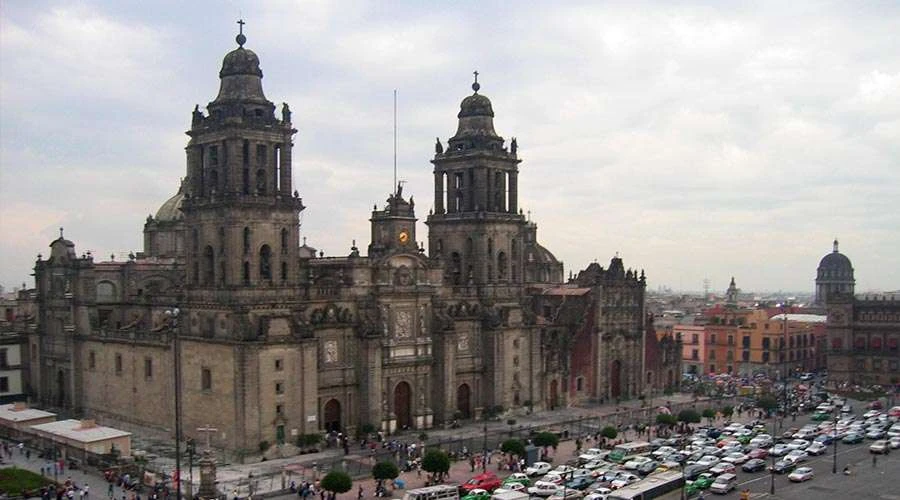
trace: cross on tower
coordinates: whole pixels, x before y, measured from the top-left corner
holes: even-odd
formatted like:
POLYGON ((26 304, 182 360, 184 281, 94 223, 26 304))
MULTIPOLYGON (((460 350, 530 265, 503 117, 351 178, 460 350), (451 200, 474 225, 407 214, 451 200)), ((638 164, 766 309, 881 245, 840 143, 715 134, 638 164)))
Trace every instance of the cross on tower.
POLYGON ((244 19, 239 19, 239 21, 237 21, 237 24, 239 24, 239 34, 242 34, 243 25, 246 23, 242 20, 244 19))
POLYGON ((204 427, 197 428, 197 432, 206 433, 206 451, 210 450, 210 444, 211 434, 219 430, 216 428, 212 428, 208 425, 204 427))
POLYGON ((477 83, 477 79, 479 74, 478 70, 473 72, 474 76, 474 82, 477 83))
POLYGON ((480 85, 477 80, 479 72, 478 71, 474 71, 473 73, 475 78, 472 87, 472 88, 476 94, 480 88, 480 85))

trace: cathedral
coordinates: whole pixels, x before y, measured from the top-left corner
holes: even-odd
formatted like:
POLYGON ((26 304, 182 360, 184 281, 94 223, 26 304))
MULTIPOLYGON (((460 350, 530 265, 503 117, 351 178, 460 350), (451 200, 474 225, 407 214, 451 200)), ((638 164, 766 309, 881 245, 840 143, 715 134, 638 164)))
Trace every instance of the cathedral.
POLYGON ((26 328, 27 388, 35 404, 71 413, 170 431, 174 427, 175 393, 179 390, 183 428, 215 427, 214 446, 253 453, 261 442, 291 443, 301 435, 336 430, 352 433, 368 425, 388 432, 432 427, 508 409, 546 410, 585 401, 607 401, 642 396, 650 376, 644 357, 645 335, 654 335, 645 308, 646 276, 613 257, 607 269, 595 263, 565 279, 562 262, 538 242, 537 227, 519 209, 517 139, 507 141, 494 130, 492 104, 475 81, 472 93, 461 101, 455 135, 435 144, 433 209, 426 218, 428 251, 417 243, 415 201, 398 188, 370 212, 371 238, 363 253, 355 244, 347 255, 327 256, 307 244, 298 227, 304 201, 292 184, 294 118, 287 103, 279 108, 264 95, 259 59, 239 34, 236 48, 223 57, 218 95, 204 108, 194 107, 186 150, 186 174, 175 195, 145 220, 143 250, 119 261, 81 253, 63 233, 35 263, 34 316, 26 328))

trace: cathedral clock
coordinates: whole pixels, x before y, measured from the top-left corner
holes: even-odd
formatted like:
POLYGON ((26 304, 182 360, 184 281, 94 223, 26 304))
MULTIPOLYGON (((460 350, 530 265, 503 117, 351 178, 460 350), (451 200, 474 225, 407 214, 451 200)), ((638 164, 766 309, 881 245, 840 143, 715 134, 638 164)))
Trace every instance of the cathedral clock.
POLYGON ((402 244, 406 244, 409 240, 409 233, 404 229, 399 232, 398 237, 398 241, 402 244))

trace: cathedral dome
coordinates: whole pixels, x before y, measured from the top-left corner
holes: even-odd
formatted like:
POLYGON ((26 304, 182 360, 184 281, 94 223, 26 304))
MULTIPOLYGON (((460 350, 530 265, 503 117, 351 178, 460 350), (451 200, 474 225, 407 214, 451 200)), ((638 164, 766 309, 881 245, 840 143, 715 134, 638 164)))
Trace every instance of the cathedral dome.
POLYGON ((852 264, 848 257, 838 251, 838 240, 834 241, 833 251, 822 258, 818 267, 818 274, 820 278, 827 277, 852 277, 853 273, 853 269, 852 264))
POLYGON ((242 46, 230 52, 224 57, 222 67, 219 74, 220 78, 235 75, 253 75, 261 78, 263 76, 259 64, 259 58, 252 50, 244 49, 242 46))
POLYGON ((177 193, 161 205, 161 206, 157 212, 155 218, 157 221, 164 222, 178 221, 183 219, 184 215, 181 209, 183 203, 184 197, 183 189, 179 189, 178 193, 177 193))
POLYGON ((458 118, 477 116, 481 116, 494 117, 491 102, 488 97, 476 93, 463 99, 461 105, 461 109, 458 115, 458 118))

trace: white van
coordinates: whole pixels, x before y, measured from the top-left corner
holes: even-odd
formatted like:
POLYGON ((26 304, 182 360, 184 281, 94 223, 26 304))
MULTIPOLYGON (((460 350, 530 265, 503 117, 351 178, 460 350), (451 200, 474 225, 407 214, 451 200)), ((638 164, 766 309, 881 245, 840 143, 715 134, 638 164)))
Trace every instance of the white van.
POLYGON ((711 492, 719 494, 727 494, 736 487, 737 477, 735 474, 725 473, 727 474, 722 474, 717 477, 709 488, 711 492))

